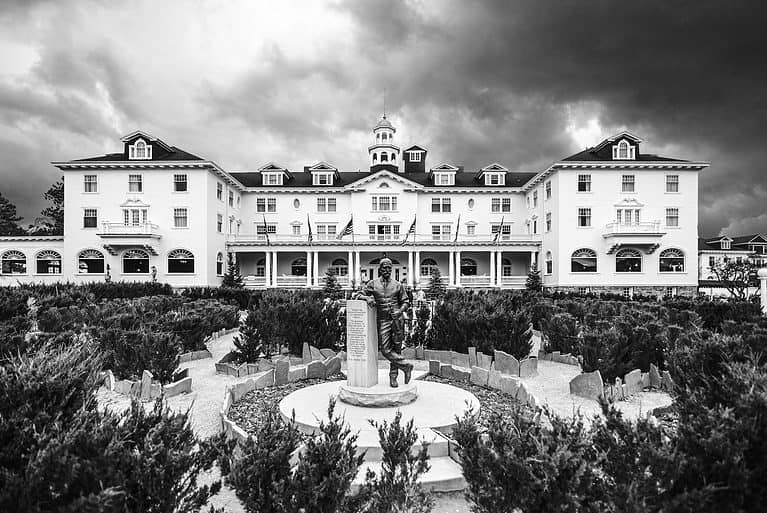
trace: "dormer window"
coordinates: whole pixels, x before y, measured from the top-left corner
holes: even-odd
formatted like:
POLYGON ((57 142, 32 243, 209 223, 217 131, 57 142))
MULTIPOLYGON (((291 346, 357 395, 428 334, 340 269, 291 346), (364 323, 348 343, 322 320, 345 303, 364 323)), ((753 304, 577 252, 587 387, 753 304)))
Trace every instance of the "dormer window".
POLYGON ((421 162, 421 153, 423 152, 417 151, 411 151, 409 152, 410 156, 410 162, 421 162))
POLYGON ((438 185, 447 186, 454 185, 454 173, 434 173, 434 185, 438 185))
POLYGON ((129 159, 134 160, 151 160, 152 156, 152 146, 147 144, 143 139, 138 139, 134 144, 129 146, 129 159))
POLYGON ((721 249, 726 250, 730 250, 731 248, 731 240, 726 240, 726 239, 721 241, 721 249))
POLYGON ((262 173, 263 179, 263 185, 283 185, 283 174, 280 172, 271 173, 267 172, 262 173))
POLYGON ((613 160, 635 160, 635 146, 632 146, 627 140, 623 139, 618 144, 613 146, 613 160))
POLYGON ((313 185, 333 185, 333 173, 313 173, 313 185))
POLYGON ((500 186, 505 185, 505 173, 489 173, 485 172, 485 185, 490 186, 500 186))

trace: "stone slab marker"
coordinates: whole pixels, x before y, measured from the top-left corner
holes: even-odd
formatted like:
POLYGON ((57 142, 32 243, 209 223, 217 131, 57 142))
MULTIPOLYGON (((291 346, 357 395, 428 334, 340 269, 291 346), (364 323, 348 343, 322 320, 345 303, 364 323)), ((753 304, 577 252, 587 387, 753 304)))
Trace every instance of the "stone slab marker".
POLYGON ((469 348, 468 346, 469 363, 470 367, 478 366, 476 347, 470 346, 469 348))
POLYGON ((326 377, 332 376, 341 372, 341 360, 338 356, 334 356, 329 358, 323 362, 326 368, 326 377))
POLYGON ((626 388, 627 395, 633 395, 642 391, 641 384, 641 369, 635 369, 627 373, 624 377, 624 385, 626 388))
POLYGON ((649 381, 650 387, 656 389, 660 389, 662 381, 660 373, 658 369, 654 364, 650 364, 649 373, 649 381))
POLYGON ((283 385, 288 383, 289 370, 290 366, 289 360, 283 359, 275 361, 274 375, 275 385, 283 385))
POLYGON ((604 384, 599 370, 587 373, 583 373, 573 378, 569 383, 570 393, 574 395, 591 399, 597 399, 604 394, 604 384))
POLYGON ((378 370, 377 366, 378 346, 375 308, 369 307, 365 300, 348 300, 346 305, 347 327, 347 385, 353 387, 372 387, 378 383, 378 370))
POLYGON ((140 396, 142 400, 147 400, 151 399, 151 388, 153 375, 150 371, 144 370, 142 374, 141 385, 141 389, 140 396))
POLYGON ((503 351, 495 350, 495 369, 503 374, 515 376, 519 376, 519 361, 513 356, 503 351))
POLYGON ((312 357, 309 345, 308 343, 304 342, 302 348, 302 361, 304 364, 308 364, 312 361, 312 357))

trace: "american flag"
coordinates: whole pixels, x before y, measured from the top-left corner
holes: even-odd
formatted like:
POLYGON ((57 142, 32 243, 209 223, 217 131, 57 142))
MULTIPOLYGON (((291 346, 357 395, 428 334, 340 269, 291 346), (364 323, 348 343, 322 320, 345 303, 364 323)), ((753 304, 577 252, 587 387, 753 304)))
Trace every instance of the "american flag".
POLYGON ((456 244, 460 230, 460 214, 459 214, 457 222, 456 230, 453 243, 456 244))
POLYGON ((263 219, 264 235, 265 235, 268 247, 269 245, 270 247, 270 241, 268 231, 268 227, 264 214, 263 219))
POLYGON ((341 232, 337 235, 337 239, 340 239, 345 236, 353 234, 353 217, 351 217, 350 220, 341 232))
POLYGON ((504 224, 504 217, 502 217, 502 219, 497 231, 494 237, 492 242, 497 243, 500 236, 502 232, 504 224))
POLYGON ((308 236, 308 242, 311 244, 313 241, 313 236, 310 219, 309 220, 309 216, 307 213, 308 236))
MULTIPOLYGON (((412 235, 415 236, 416 221, 416 217, 414 215, 414 219, 407 233, 405 238, 400 245, 404 245, 407 241, 410 234, 414 234, 412 235)), ((415 238, 414 241, 415 243, 415 238)))

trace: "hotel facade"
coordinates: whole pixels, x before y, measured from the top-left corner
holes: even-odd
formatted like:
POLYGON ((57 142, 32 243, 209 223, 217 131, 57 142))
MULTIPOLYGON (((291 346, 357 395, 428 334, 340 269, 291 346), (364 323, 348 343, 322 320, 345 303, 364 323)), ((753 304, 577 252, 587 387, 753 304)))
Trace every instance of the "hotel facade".
POLYGON ((437 268, 449 287, 496 288, 523 288, 530 266, 537 266, 547 289, 635 294, 695 294, 697 290, 698 174, 708 163, 673 159, 640 152, 641 140, 626 131, 540 170, 511 171, 497 162, 471 171, 456 163, 428 164, 428 150, 415 144, 402 151, 396 143, 396 129, 385 116, 373 127, 365 171, 345 172, 324 161, 294 171, 274 162, 253 171, 232 172, 139 130, 124 137, 121 153, 52 163, 65 175, 65 224, 63 237, 0 237, 0 286, 29 282, 142 281, 155 279, 179 287, 220 284, 231 253, 249 288, 321 287, 327 269, 333 269, 344 287, 356 286, 376 276, 379 259, 384 254, 393 260, 393 277, 418 289, 426 286, 437 268))

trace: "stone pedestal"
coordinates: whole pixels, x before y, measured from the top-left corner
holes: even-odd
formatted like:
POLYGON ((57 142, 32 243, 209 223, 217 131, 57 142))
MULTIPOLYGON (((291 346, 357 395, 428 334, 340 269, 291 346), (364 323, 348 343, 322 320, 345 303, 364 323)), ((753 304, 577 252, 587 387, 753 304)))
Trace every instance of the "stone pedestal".
POLYGON ((374 387, 378 382, 378 373, 377 364, 378 346, 375 308, 369 306, 365 300, 348 300, 346 306, 347 328, 347 386, 357 388, 374 387))
POLYGON ((410 383, 396 388, 392 388, 387 384, 380 384, 370 387, 354 387, 347 385, 340 385, 338 398, 345 403, 365 407, 396 407, 405 405, 414 401, 418 397, 416 385, 410 383))

